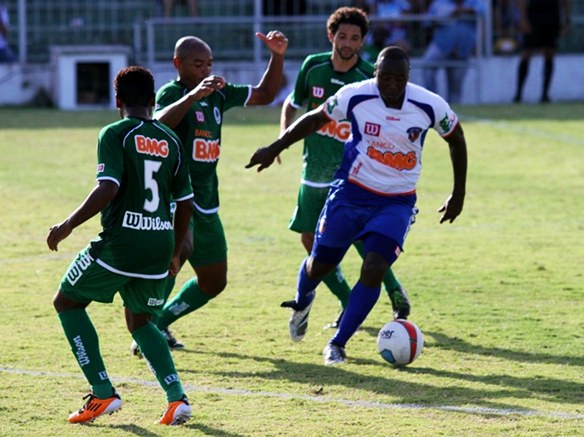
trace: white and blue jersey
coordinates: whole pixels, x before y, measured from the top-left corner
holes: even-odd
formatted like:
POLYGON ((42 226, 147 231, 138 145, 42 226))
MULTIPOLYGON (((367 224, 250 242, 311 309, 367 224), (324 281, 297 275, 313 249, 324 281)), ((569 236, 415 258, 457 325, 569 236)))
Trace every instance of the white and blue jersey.
POLYGON ((431 128, 444 138, 454 130, 459 119, 442 97, 410 82, 406 85, 404 102, 401 109, 388 108, 381 98, 375 78, 345 86, 327 100, 324 104, 325 113, 334 121, 347 120, 351 123, 351 135, 346 143, 342 164, 336 174, 336 178, 346 180, 376 194, 384 196, 411 194, 415 192, 421 169, 421 158, 423 145, 427 132, 431 128))
POLYGON ((337 181, 333 184, 317 225, 313 254, 315 258, 323 260, 324 252, 322 246, 344 250, 355 241, 373 234, 380 234, 392 239, 401 249, 416 214, 416 186, 421 172, 421 156, 425 138, 429 129, 434 129, 444 138, 456 128, 458 118, 443 98, 419 86, 408 83, 405 90, 405 98, 401 109, 388 108, 381 98, 375 78, 345 86, 323 104, 325 112, 333 121, 348 120, 351 125, 351 135, 346 143, 342 164, 336 174, 337 181))

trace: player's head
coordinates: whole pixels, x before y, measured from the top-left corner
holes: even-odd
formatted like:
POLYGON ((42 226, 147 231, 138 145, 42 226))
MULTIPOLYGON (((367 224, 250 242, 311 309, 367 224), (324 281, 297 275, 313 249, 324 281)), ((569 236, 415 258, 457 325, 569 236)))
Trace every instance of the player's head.
POLYGON ((327 36, 333 47, 333 57, 336 53, 342 60, 348 60, 356 56, 363 45, 364 39, 369 29, 369 22, 365 13, 360 9, 352 7, 340 7, 329 18, 327 22, 327 36))
POLYGON ((129 66, 119 71, 114 80, 114 89, 117 100, 127 107, 148 107, 153 105, 155 94, 154 78, 148 69, 140 66, 129 66))
POLYGON ((208 44, 201 39, 194 36, 187 36, 178 40, 175 46, 174 52, 173 63, 178 73, 179 80, 186 86, 191 89, 195 87, 206 77, 212 73, 213 58, 211 49, 208 44))
POLYGON ((382 97, 386 104, 397 105, 401 105, 404 95, 406 86, 409 79, 410 65, 409 57, 407 53, 403 48, 396 46, 385 47, 379 54, 375 66, 375 74, 378 88, 382 97))

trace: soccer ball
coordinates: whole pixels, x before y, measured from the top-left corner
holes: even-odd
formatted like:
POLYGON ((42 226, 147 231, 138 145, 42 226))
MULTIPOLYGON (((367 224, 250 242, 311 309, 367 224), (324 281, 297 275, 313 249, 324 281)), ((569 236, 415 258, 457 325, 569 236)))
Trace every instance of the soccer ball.
POLYGON ((394 366, 398 367, 407 365, 413 362, 421 353, 423 348, 424 342, 423 334, 417 325, 410 321, 401 319, 396 319, 385 324, 379 332, 377 339, 377 345, 380 355, 388 362, 394 366))

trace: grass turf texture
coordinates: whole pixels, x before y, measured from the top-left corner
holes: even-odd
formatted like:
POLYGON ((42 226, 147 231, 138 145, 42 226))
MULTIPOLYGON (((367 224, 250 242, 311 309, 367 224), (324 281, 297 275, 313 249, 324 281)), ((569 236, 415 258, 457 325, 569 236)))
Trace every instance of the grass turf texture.
MULTIPOLYGON (((164 396, 144 363, 129 355, 130 336, 126 330, 119 298, 111 305, 92 304, 88 310, 100 335, 101 348, 109 372, 125 402, 122 411, 85 427, 67 424, 66 415, 82 405, 87 386, 65 340, 50 301, 69 260, 100 230, 97 217, 79 228, 51 254, 44 241, 48 228, 74 209, 94 185, 96 137, 102 125, 118 119, 114 112, 69 113, 50 110, 0 108, 0 196, 2 203, 0 250, 2 335, 0 339, 0 435, 53 435, 116 436, 124 435, 303 436, 459 435, 578 436, 584 427, 584 317, 583 277, 584 245, 584 149, 583 104, 459 107, 469 147, 469 177, 465 210, 455 223, 439 225, 437 210, 449 193, 452 178, 447 145, 434 133, 428 134, 418 195, 420 212, 394 270, 409 291, 413 306, 411 318, 425 333, 426 346, 418 360, 404 370, 395 370, 377 355, 375 341, 378 329, 391 318, 391 307, 385 294, 347 347, 347 364, 337 368, 323 367, 321 352, 332 332, 320 329, 338 313, 338 303, 324 286, 319 287, 306 338, 298 345, 288 340, 286 311, 277 306, 294 295, 297 268, 304 255, 297 235, 285 228, 294 207, 300 173, 301 143, 282 153, 283 162, 260 174, 243 168, 253 151, 278 136, 278 108, 228 111, 219 170, 223 220, 229 244, 229 284, 225 293, 197 312, 178 321, 172 328, 188 348, 173 355, 193 407, 194 419, 185 426, 170 430, 155 424, 165 405, 164 396)), ((350 251, 342 265, 350 284, 357 279, 360 264, 356 252, 350 251)), ((182 284, 192 272, 185 267, 176 283, 182 284)))

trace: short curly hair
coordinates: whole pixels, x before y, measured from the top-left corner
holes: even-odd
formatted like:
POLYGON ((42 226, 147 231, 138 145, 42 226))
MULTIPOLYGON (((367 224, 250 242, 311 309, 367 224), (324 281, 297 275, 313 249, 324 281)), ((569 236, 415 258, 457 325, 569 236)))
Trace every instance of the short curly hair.
POLYGON ((140 66, 130 66, 120 70, 117 74, 114 80, 114 85, 115 93, 118 97, 125 105, 130 107, 139 106, 149 106, 155 96, 155 88, 153 76, 149 70, 140 66))
POLYGON ((365 12, 359 8, 351 7, 341 7, 331 14, 327 22, 327 30, 334 35, 338 30, 339 26, 342 24, 349 24, 359 26, 361 30, 362 37, 364 38, 368 32, 369 28, 369 21, 365 12))

